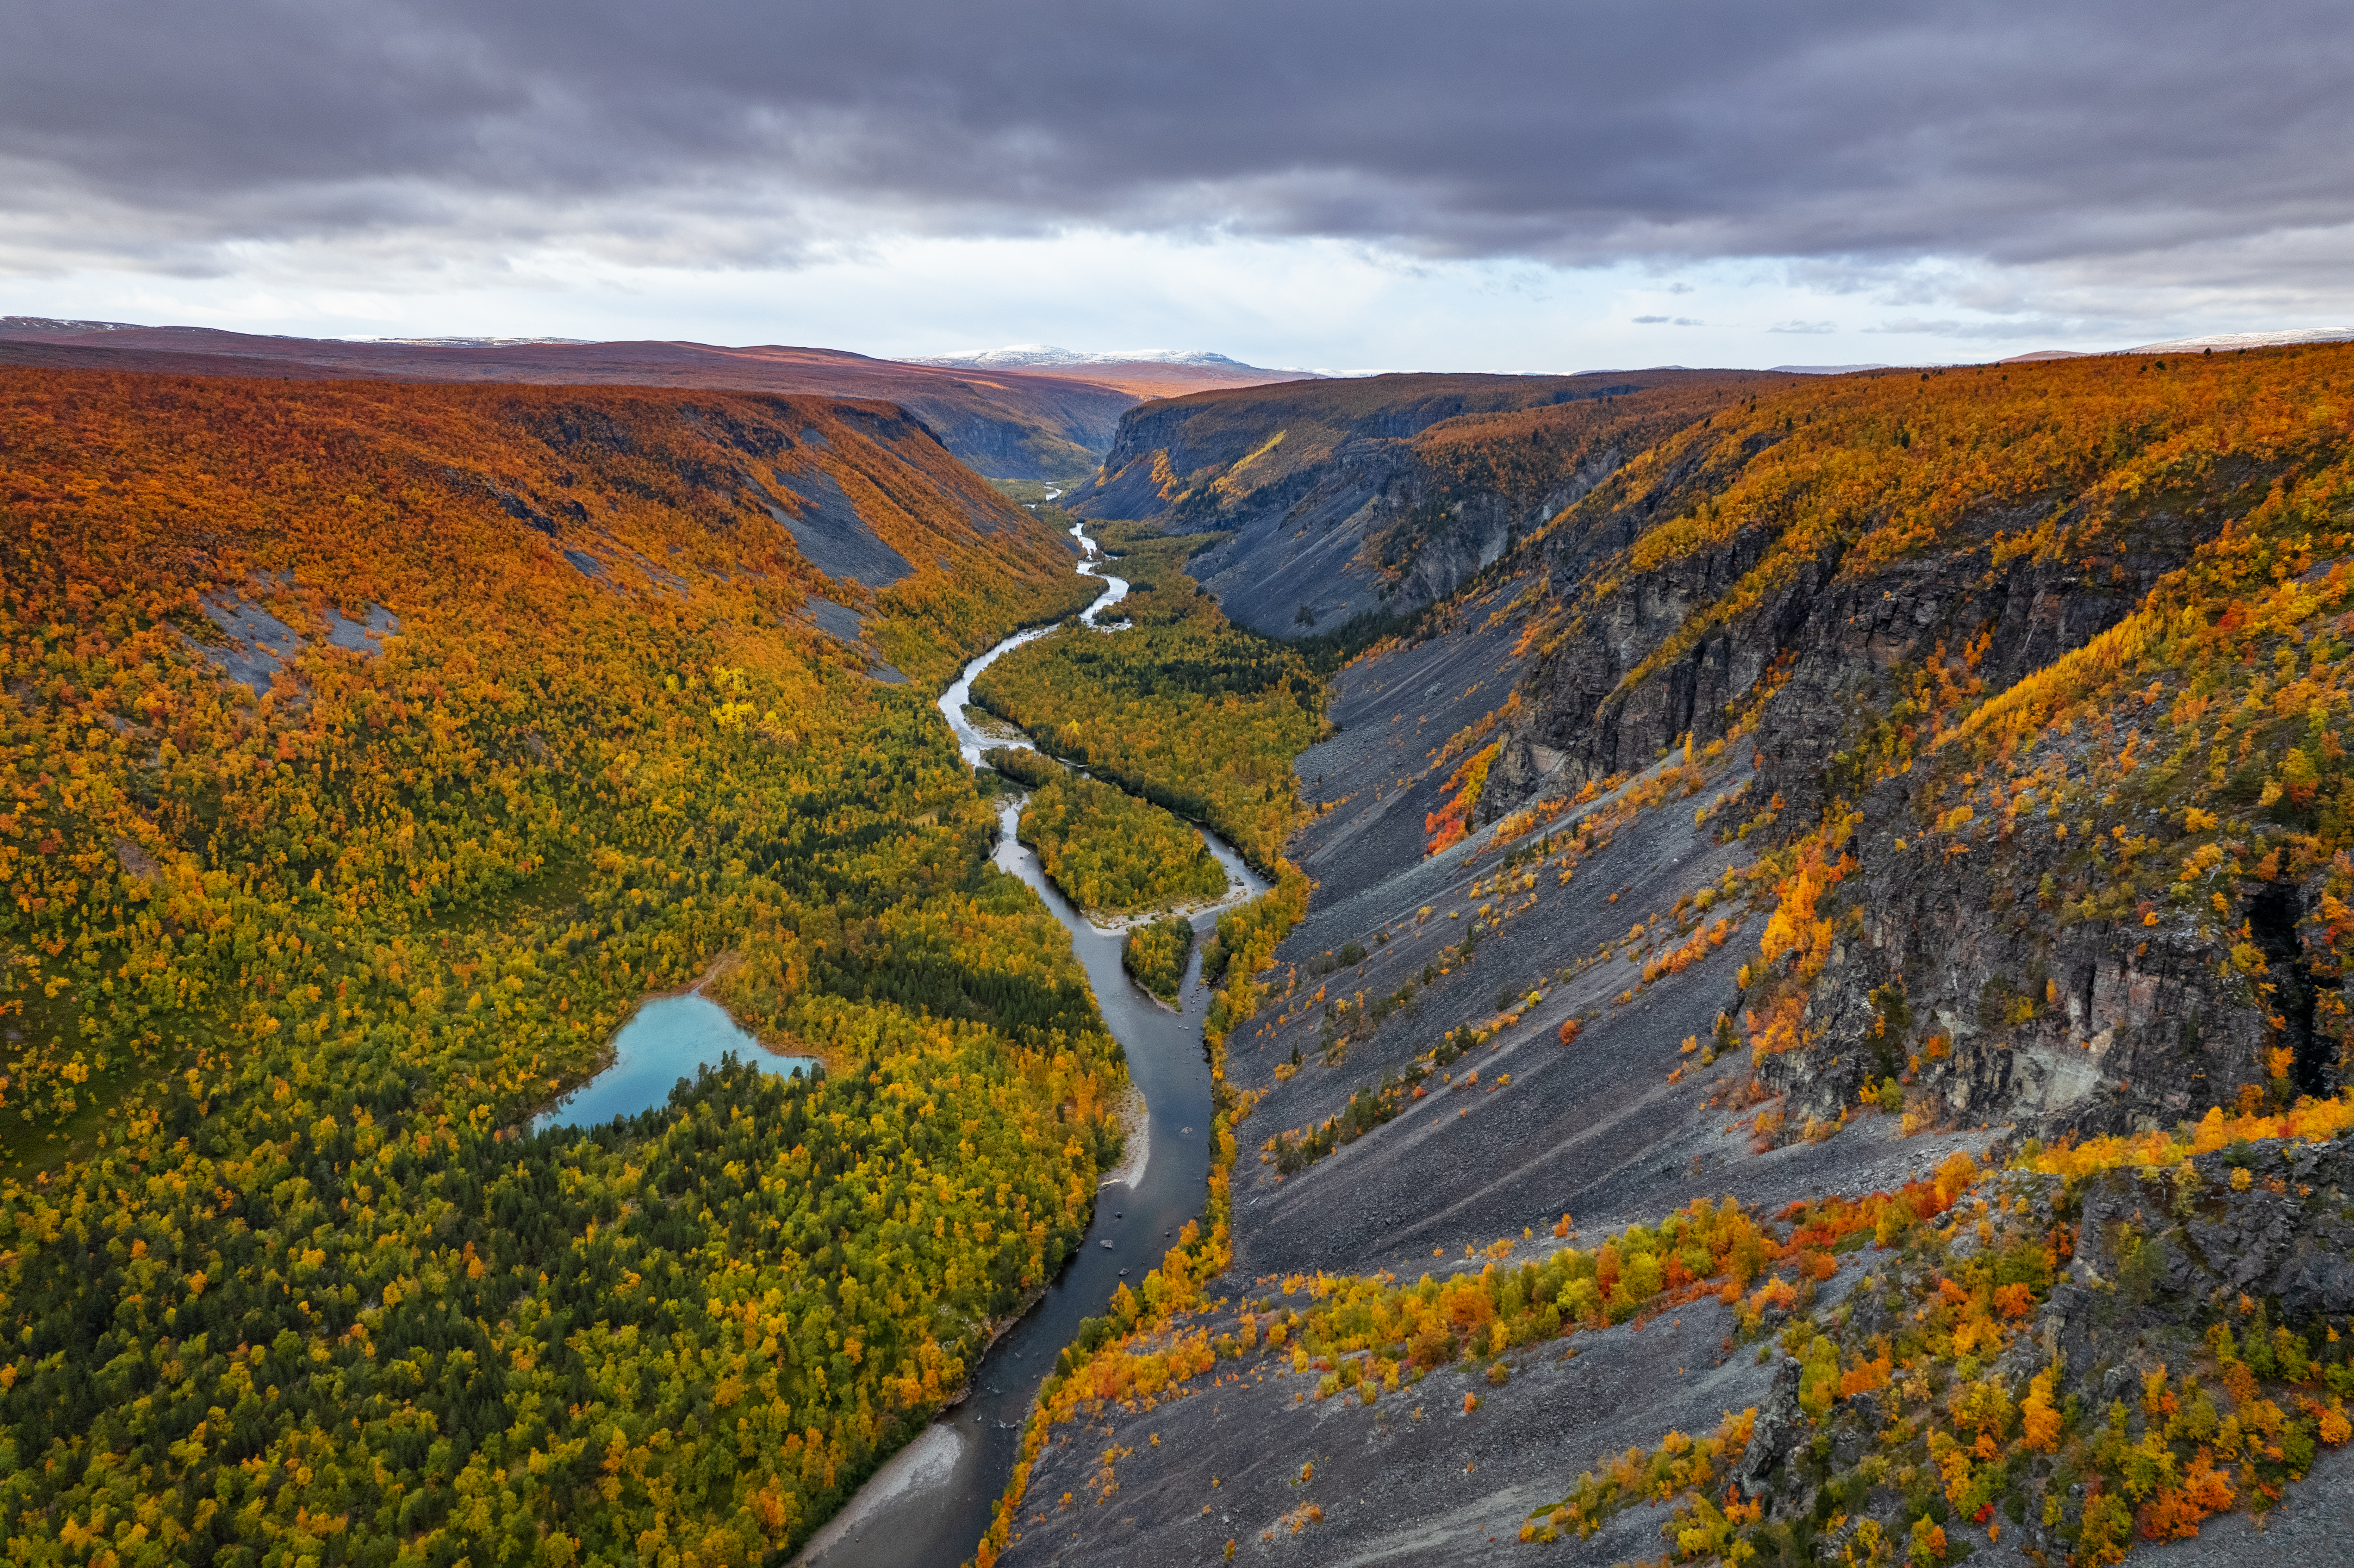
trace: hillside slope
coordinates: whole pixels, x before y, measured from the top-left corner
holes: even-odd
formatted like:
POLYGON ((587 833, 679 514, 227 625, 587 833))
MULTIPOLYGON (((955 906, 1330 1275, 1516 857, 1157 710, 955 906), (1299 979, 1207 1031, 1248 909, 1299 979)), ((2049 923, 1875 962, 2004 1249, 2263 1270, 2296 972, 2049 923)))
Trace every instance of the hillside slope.
POLYGON ((1649 371, 1571 376, 1390 376, 1204 393, 1147 405, 1126 415, 1098 478, 1070 504, 1082 516, 1155 522, 1173 532, 1225 534, 1200 553, 1192 570, 1236 620, 1271 636, 1295 637, 1364 619, 1398 618, 1448 594, 1633 455, 1675 429, 1787 378, 1743 372, 1649 371))
POLYGON ((1048 1396, 994 1561, 1378 1562, 1708 1560, 2099 1563, 2312 1485, 2344 1490, 2354 1278, 2342 1266, 2349 1074, 2343 965, 2354 935, 2354 783, 2344 768, 2354 551, 2354 351, 2317 349, 1832 378, 1762 393, 1636 453, 1422 624, 1341 671, 1326 709, 1339 730, 1298 761, 1309 816, 1288 853, 1319 885, 1220 1060, 1241 1150, 1230 1189, 1234 1267, 1191 1294, 1151 1280, 1048 1396))
POLYGON ((1246 365, 1222 355, 1207 353, 1174 353, 1129 358, 1114 354, 1079 354, 1041 345, 953 355, 918 356, 909 362, 962 370, 1071 378, 1121 388, 1144 400, 1179 396, 1207 389, 1319 379, 1312 372, 1274 369, 1246 365))
POLYGON ((833 350, 769 345, 731 347, 681 342, 449 344, 351 342, 247 334, 204 328, 59 323, 9 317, 0 323, 0 364, 216 376, 693 387, 893 401, 922 419, 955 457, 991 477, 1077 482, 1092 472, 1124 413, 1140 397, 1118 385, 1077 376, 1000 375, 881 360, 833 350))
POLYGON ((961 1393, 981 1347, 1083 1237, 1101 1169, 1118 1158, 1125 1070, 1060 924, 991 857, 996 824, 928 694, 968 654, 1087 599, 1064 545, 890 405, 722 392, 250 381, 16 370, 0 379, 0 1501, 14 1552, 64 1557, 103 1537, 122 1561, 634 1561, 682 1542, 707 1563, 771 1561, 796 1549, 882 1460, 961 1393), (680 1084, 666 1105, 589 1131, 534 1130, 534 1115, 611 1060, 613 1031, 641 1000, 699 980, 773 1044, 824 1064, 814 1080, 734 1068, 680 1084))

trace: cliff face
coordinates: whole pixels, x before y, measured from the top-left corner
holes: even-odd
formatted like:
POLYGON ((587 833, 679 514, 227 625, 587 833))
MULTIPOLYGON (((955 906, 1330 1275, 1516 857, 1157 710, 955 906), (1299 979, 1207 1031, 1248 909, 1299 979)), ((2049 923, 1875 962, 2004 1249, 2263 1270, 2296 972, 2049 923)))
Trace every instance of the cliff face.
POLYGON ((2354 355, 2335 350, 2143 366, 2135 361, 1840 378, 1728 402, 1602 464, 1566 505, 1529 511, 1510 479, 1464 485, 1420 541, 1439 563, 1502 520, 1505 543, 1405 639, 1378 645, 1335 677, 1332 735, 1298 764, 1310 813, 1290 853, 1319 885, 1256 1013, 1226 1041, 1226 1079, 1248 1108, 1234 1185, 1235 1266, 1199 1330, 1236 1341, 1279 1320, 1292 1338, 1159 1414, 1106 1409, 1090 1446, 1119 1447, 1120 1526, 1027 1515, 1016 1561, 1120 1562, 1146 1537, 1243 1559, 1469 1561, 1518 1536, 1552 1562, 1606 1563, 1743 1538, 1771 1560, 1946 1559, 1945 1531, 2006 1563, 2020 1549, 2112 1561, 2142 1529, 2187 1534, 2207 1510, 2285 1487, 2349 1429, 2315 1401, 2354 1390, 2336 1346, 2354 1327, 2335 1264, 2343 1176, 2285 1139, 2342 1134, 2347 1012, 2338 977, 2354 933, 2354 781, 2344 763, 2354 611, 2354 355), (2242 1419, 2280 1427, 2243 1482, 2197 1491, 2191 1429, 2108 1410, 2165 1369, 2243 1386, 2213 1329, 2267 1336, 2294 1317, 2299 1350, 2252 1355, 2242 1419), (1770 1287, 1687 1245, 1653 1308, 1576 1306, 1553 1270, 1617 1272, 1701 1201, 1732 1201, 1806 1264, 1770 1287), (1571 1483, 1579 1470, 1752 1405, 1675 1520, 1571 1483), (2127 1496, 2119 1453, 2170 1443, 2174 1480, 2127 1496), (2009 1424, 1974 1446, 1967 1393, 1999 1389, 2009 1424), (1416 1303, 1455 1303, 1453 1338, 1411 1328, 1416 1303), (2053 1418, 2019 1421, 2037 1378, 2053 1418), (1149 1447, 1149 1427, 1184 1434, 1180 1454, 1149 1447))
POLYGON ((1146 404, 1125 417, 1097 481, 1073 506, 1082 516, 1159 520, 1167 527, 1224 535, 1197 557, 1193 571, 1235 620, 1274 636, 1331 630, 1362 616, 1401 616, 1451 595, 1538 527, 1582 497, 1636 450, 1780 378, 1746 373, 1649 372, 1564 377, 1402 376, 1266 387, 1146 404))
MULTIPOLYGON (((1817 551, 1789 551, 1772 524, 1752 525, 1646 568, 1628 569, 1627 543, 1663 508, 1702 507, 1740 478, 1740 467, 1725 467, 1621 496, 1545 544, 1541 565, 1551 581, 1575 585, 1545 654, 1534 663, 1523 691, 1532 716, 1512 733, 1509 752, 1542 744, 1566 754, 1570 783, 1639 768, 1687 731, 1704 743, 1730 728, 1734 706, 1776 670, 1776 703, 1766 747, 1776 765, 1772 780, 1820 803, 1824 770, 1864 703, 1893 701, 1905 675, 1938 657, 1961 658, 1975 638, 1985 645, 1970 656, 1971 677, 1991 691, 2011 686, 2115 622, 2220 525, 2220 514, 2154 513, 2115 551, 2068 561, 2012 555, 1999 547, 2041 527, 2064 529, 2084 519, 2047 499, 1968 510, 1935 541, 1893 559, 1850 558, 1850 541, 1830 538, 1817 551)), ((2271 475, 2253 472, 2224 493, 2253 505, 2271 475)), ((1488 809, 1492 816, 1518 801, 1504 790, 1488 809)))
MULTIPOLYGON (((398 485, 454 537, 480 531, 486 546, 556 576, 618 593, 688 598, 695 571, 760 584, 783 609, 771 614, 822 663, 839 663, 887 682, 943 680, 1002 625, 1056 608, 1086 590, 1069 577, 1066 541, 957 461, 928 427, 896 405, 873 401, 634 387, 574 387, 329 382, 290 387, 282 381, 19 369, 0 379, 12 412, 55 403, 84 414, 96 432, 73 439, 100 450, 108 440, 144 452, 159 431, 188 428, 193 409, 265 423, 271 407, 298 408, 323 434, 398 471, 398 485), (689 535, 656 544, 632 531, 653 512, 694 524, 689 535)), ((241 595, 248 587, 200 551, 186 570, 224 574, 223 591, 241 595)), ((298 488, 305 471, 292 467, 273 482, 298 488)))
MULTIPOLYGON (((2100 743, 2066 729, 2013 739, 2004 783, 1988 790, 1955 749, 1932 758, 1927 741, 1993 694, 2026 691, 2140 609, 2228 527, 2322 455, 2303 442, 2231 452, 2151 482, 2119 483, 2142 455, 2029 466, 2004 493, 1959 497, 1932 528, 1884 502, 1822 527, 1803 502, 1731 521, 1744 502, 1821 455, 1749 437, 1695 462, 1705 431, 1651 473, 1614 482, 1541 546, 1540 567, 1562 593, 1480 797, 1477 819, 1494 821, 1543 793, 1642 769, 1686 736, 1702 747, 1738 729, 1777 819, 1838 817, 1856 874, 1832 900, 1845 923, 1796 1024, 1800 1045, 1771 1054, 1760 1076, 1797 1115, 1833 1119, 1871 1084, 1900 1077, 1925 1118, 2027 1121, 2047 1132, 2163 1124, 2269 1077, 2264 1052, 2291 1049, 2298 1088, 2325 1093, 2338 1083, 2334 1049, 2304 1022, 2272 1022, 2233 952, 2249 938, 2282 960, 2264 977, 2302 1021, 2314 992, 2296 927, 2318 906, 2324 865, 2195 911, 2179 892, 2165 916, 2137 896, 2126 922, 2069 910, 2108 875, 2119 842, 2183 842, 2196 780, 2181 756, 2161 779, 2105 768, 2100 743), (1904 995, 1915 1038, 1855 1049, 1887 1010, 1872 1000, 1883 987, 1904 995), (1991 810, 2001 821, 1937 832, 1941 815, 1991 810), (1706 536, 1689 549, 1657 543, 1678 528, 1706 536)), ((2218 674, 2151 662, 2147 692, 2091 698, 2085 716, 2115 748, 2152 710, 2218 674)), ((1932 403, 1909 416, 1928 426, 1942 417, 1932 403)))

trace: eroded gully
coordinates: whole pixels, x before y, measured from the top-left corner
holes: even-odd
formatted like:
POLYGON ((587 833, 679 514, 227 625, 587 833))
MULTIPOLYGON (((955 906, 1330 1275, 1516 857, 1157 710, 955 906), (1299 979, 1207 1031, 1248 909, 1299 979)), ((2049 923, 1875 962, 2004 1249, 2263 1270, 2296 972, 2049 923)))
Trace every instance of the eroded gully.
MULTIPOLYGON (((1068 930, 1109 1031, 1124 1048, 1129 1078, 1145 1103, 1120 1171, 1106 1178, 1089 1228, 1076 1255, 1037 1304, 989 1349, 970 1375, 970 1393, 879 1470, 795 1560, 816 1568, 924 1568, 959 1563, 971 1557, 1017 1460, 1021 1436, 1039 1385, 1084 1319, 1102 1312, 1120 1282, 1140 1282, 1204 1202, 1210 1150, 1211 1080, 1200 1033, 1209 992, 1200 982, 1199 949, 1189 965, 1179 1012, 1159 1004, 1128 978, 1120 963, 1121 936, 1094 926, 1046 880, 1036 856, 1015 840, 1021 798, 1005 805, 995 863, 1032 886, 1068 930)), ((1046 633, 1043 628, 1011 636, 969 664, 938 704, 970 764, 991 746, 1029 746, 1027 740, 982 735, 964 717, 972 677, 1009 650, 1046 633)), ((1216 912, 1267 888, 1229 845, 1206 832, 1203 836, 1230 876, 1228 897, 1190 916, 1198 932, 1214 926, 1216 912)), ((1080 618, 1098 630, 1097 616, 1125 599, 1129 584, 1101 570, 1094 544, 1074 526, 1085 555, 1078 572, 1105 581, 1105 590, 1080 618)))

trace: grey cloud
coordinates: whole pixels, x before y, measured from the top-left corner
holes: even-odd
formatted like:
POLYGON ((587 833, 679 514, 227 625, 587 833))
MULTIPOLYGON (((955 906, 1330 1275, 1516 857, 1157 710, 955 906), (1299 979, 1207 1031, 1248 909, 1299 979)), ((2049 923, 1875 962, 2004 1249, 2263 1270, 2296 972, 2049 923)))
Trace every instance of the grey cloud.
POLYGON ((1513 255, 1573 265, 1629 258, 1967 256, 2005 264, 2067 263, 2333 230, 2354 221, 2354 31, 2330 0, 2050 4, 1970 0, 1933 7, 1826 0, 1764 6, 1717 0, 1509 0, 1449 10, 1377 0, 1193 4, 755 4, 750 0, 583 0, 560 7, 493 0, 151 6, 121 0, 24 0, 0 73, 0 265, 21 270, 93 258, 198 270, 236 242, 369 244, 402 250, 565 242, 638 261, 700 267, 788 263, 860 234, 1046 234, 1075 225, 1183 235, 1340 236, 1426 258, 1513 255))
POLYGON ((1632 317, 1636 324, 1659 324, 1668 323, 1670 318, 1665 315, 1649 314, 1632 317))
POLYGON ((1829 321, 1812 322, 1792 321, 1768 327, 1766 331, 1774 334, 1828 334, 1836 333, 1838 329, 1835 323, 1829 321))
POLYGON ((1862 328, 1864 333, 1993 341, 2006 341, 2034 338, 2065 338, 2084 333, 2087 329, 2084 322, 2041 316, 2033 318, 2007 321, 1904 318, 1862 328))

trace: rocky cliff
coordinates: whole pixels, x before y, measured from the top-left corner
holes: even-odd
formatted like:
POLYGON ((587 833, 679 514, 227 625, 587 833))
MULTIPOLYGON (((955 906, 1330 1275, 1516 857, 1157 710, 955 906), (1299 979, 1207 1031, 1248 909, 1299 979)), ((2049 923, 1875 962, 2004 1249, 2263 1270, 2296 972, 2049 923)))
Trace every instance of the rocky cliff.
MULTIPOLYGON (((1825 854, 1854 868, 1822 914, 1840 933, 1763 1077, 1808 1115, 1830 1117, 1875 1080, 1899 1078, 1932 1118, 2031 1118, 2046 1130, 2163 1123, 2272 1076, 2265 1054, 2287 1049, 2296 1088, 2321 1094, 2338 1086, 2336 1048, 2313 1024, 2317 986, 2298 927, 2319 908, 2329 855, 2296 830, 2340 821, 2328 800, 2280 809, 2264 786, 2306 728, 2327 729, 2335 675, 2327 527, 2339 524, 2326 481, 2301 503, 2287 497, 2337 460, 2336 429, 2236 440, 2225 432, 2253 408, 2182 409, 2192 429, 2099 450, 2058 443, 1972 476, 1987 489, 1925 495, 1912 448, 1954 450, 1962 425, 2014 404, 2001 376, 1975 371, 1891 394, 1886 380, 1810 409, 1815 428, 1691 430, 1600 491, 1533 550, 1530 568, 1562 585, 1477 811, 1493 821, 1543 792, 1640 769, 1685 737, 1702 746, 1740 731, 1776 819, 1824 821, 1825 854), (2266 629, 2147 646, 2151 618, 2195 616, 2203 629, 2229 622, 2239 579, 2211 557, 2251 547, 2230 536, 2253 517, 2285 535, 2256 546, 2313 578, 2266 629), (2223 691, 2258 706, 2285 686, 2301 694, 2297 710, 2225 720, 2242 757, 2204 758, 2198 721, 2223 691), (1880 488, 1818 489, 1827 455, 1851 466, 1876 435, 1880 488), (2034 716, 1994 743, 1981 711, 2034 716), (1880 1023, 1902 1012, 1913 1034, 1880 1023)), ((2035 418, 2061 427, 2104 418, 2115 389, 2097 384, 2036 397, 2035 418)), ((2221 384, 2229 370, 2177 370, 2221 384)))
POLYGON ((1402 639, 1378 644, 1335 677, 1331 735, 1298 764, 1310 815, 1290 851, 1319 887, 1223 1062, 1240 1122, 1230 1270, 1189 1314, 1136 1314, 1124 1393, 1085 1406, 1093 1432, 1049 1425, 1013 1559, 1125 1562, 1146 1545, 1235 1561, 1469 1561, 1516 1541, 1543 1561, 1684 1560, 2098 1562, 2286 1495, 2347 1436, 2349 1315, 2336 1263, 2346 1079, 2342 950, 2354 938, 2354 779, 2343 768, 2354 572, 2354 353, 2331 349, 1842 377, 1727 399, 1613 461, 1560 508, 1532 514, 1499 482, 1448 515, 1534 518, 1402 639))
POLYGON ((1358 618, 1401 618, 1453 593, 1636 453, 1671 431, 1785 378, 1745 373, 1649 371, 1569 376, 1399 376, 1284 385, 1197 395, 1145 405, 1126 416, 1094 487, 1081 491, 1073 509, 1084 516, 1158 521, 1172 528, 1224 535, 1198 556, 1194 573, 1234 619, 1275 636, 1332 630, 1358 618))

